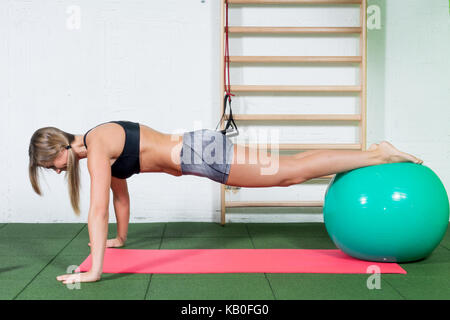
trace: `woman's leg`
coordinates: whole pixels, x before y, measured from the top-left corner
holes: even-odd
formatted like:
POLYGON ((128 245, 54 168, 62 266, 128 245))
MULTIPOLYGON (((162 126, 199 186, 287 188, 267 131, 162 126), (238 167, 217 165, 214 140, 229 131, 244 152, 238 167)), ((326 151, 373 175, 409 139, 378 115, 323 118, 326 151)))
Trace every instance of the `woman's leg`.
POLYGON ((383 142, 379 145, 373 145, 366 151, 322 150, 309 151, 289 156, 280 156, 276 155, 262 158, 258 152, 255 156, 255 149, 245 148, 234 146, 234 154, 228 179, 226 184, 231 186, 250 187, 259 187, 288 186, 301 183, 311 179, 368 166, 386 163, 397 162, 409 162, 422 163, 422 161, 408 154, 401 152, 387 142, 383 142), (249 162, 251 152, 253 152, 253 163, 249 162), (267 158, 271 160, 270 164, 267 163, 267 158), (269 165, 272 169, 268 170, 269 165))

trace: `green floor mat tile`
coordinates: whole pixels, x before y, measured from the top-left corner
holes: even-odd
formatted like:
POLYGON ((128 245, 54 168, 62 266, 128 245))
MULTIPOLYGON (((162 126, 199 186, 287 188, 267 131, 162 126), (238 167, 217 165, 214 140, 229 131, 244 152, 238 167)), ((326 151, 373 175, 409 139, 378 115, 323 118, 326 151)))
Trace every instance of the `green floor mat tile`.
POLYGON ((283 223, 279 224, 271 223, 257 223, 253 224, 247 224, 248 229, 251 237, 257 236, 280 237, 329 237, 329 236, 323 223, 283 223))
POLYGON ((130 300, 143 300, 147 291, 150 275, 147 280, 131 280, 126 277, 113 277, 115 278, 102 277, 101 281, 90 283, 81 283, 70 285, 64 285, 55 279, 47 278, 37 278, 32 282, 21 292, 17 298, 19 300, 26 300, 30 299, 37 300, 92 300, 107 300, 111 299, 130 300))
POLYGON ((264 273, 200 273, 196 274, 188 273, 181 274, 152 274, 152 280, 157 279, 172 280, 177 281, 181 279, 202 279, 206 280, 223 279, 244 279, 251 278, 255 280, 267 280, 264 273))
POLYGON ((157 249, 159 248, 161 243, 161 239, 159 238, 136 238, 130 237, 122 248, 125 249, 157 249))
POLYGON ((405 299, 412 300, 450 300, 450 278, 447 276, 413 276, 409 275, 405 277, 397 277, 394 275, 385 275, 384 277, 389 284, 395 288, 405 299))
POLYGON ((447 231, 443 239, 440 244, 446 248, 450 250, 450 226, 449 228, 448 226, 447 231))
MULTIPOLYGON (((128 238, 145 238, 150 237, 161 238, 163 234, 164 230, 166 226, 166 223, 134 223, 129 225, 128 232, 128 238)), ((116 226, 114 226, 115 231, 116 230, 116 226)))
POLYGON ((15 298, 25 287, 29 282, 30 281, 25 279, 17 280, 4 280, 0 279, 0 300, 11 300, 15 298))
POLYGON ((24 256, 9 256, 7 257, 1 257, 0 262, 0 280, 32 280, 40 271, 44 269, 47 264, 55 257, 53 256, 38 256, 34 257, 24 256))
POLYGON ((20 239, 22 238, 10 238, 6 239, 1 239, 0 244, 0 260, 5 256, 44 256, 55 255, 61 251, 71 240, 69 239, 61 239, 57 238, 53 239, 45 238, 40 239, 30 238, 20 239))
MULTIPOLYGON (((88 256, 81 256, 77 255, 71 256, 67 255, 65 256, 58 256, 49 264, 36 276, 36 280, 46 279, 57 282, 56 277, 60 275, 71 273, 75 273, 76 267, 82 263, 88 256)), ((102 281, 105 280, 124 279, 145 281, 149 280, 150 274, 108 274, 104 273, 102 276, 102 281)))
MULTIPOLYGON (((384 279, 383 275, 381 275, 380 282, 380 289, 369 289, 367 283, 370 275, 328 274, 266 274, 277 300, 378 300, 403 299, 401 295, 387 282, 384 279)), ((372 285, 374 282, 369 281, 372 285)))
POLYGON ((161 245, 161 249, 253 249, 252 241, 248 238, 236 237, 224 237, 222 238, 164 238, 161 245))
POLYGON ((435 275, 446 276, 450 278, 450 250, 440 246, 434 250, 430 256, 423 260, 409 263, 400 264, 403 269, 405 269, 410 276, 422 276, 435 275))
POLYGON ((50 238, 48 239, 57 238, 72 238, 78 234, 84 227, 85 229, 85 224, 72 223, 36 223, 12 223, 14 224, 9 224, 4 227, 0 229, 0 239, 11 238, 23 238, 21 239, 32 238, 50 238))
POLYGON ((288 237, 290 236, 282 237, 276 237, 260 235, 255 235, 257 236, 252 236, 252 241, 256 249, 336 249, 336 247, 330 238, 326 237, 288 237))
POLYGON ((59 254, 59 256, 64 255, 78 255, 87 257, 90 253, 89 239, 84 239, 76 238, 71 241, 68 244, 59 254))
POLYGON ((45 278, 55 280, 58 275, 66 274, 70 273, 74 273, 76 269, 88 256, 72 255, 74 256, 61 256, 57 255, 43 270, 42 268, 41 272, 35 277, 40 279, 45 278))
POLYGON ((247 237, 248 233, 245 224, 233 223, 227 224, 223 226, 217 223, 208 223, 186 222, 181 223, 167 223, 166 229, 164 233, 164 237, 247 237))
POLYGON ((214 275, 153 275, 150 284, 149 290, 146 299, 153 300, 254 300, 273 300, 273 295, 267 279, 261 274, 237 274, 224 276, 220 274, 214 275))

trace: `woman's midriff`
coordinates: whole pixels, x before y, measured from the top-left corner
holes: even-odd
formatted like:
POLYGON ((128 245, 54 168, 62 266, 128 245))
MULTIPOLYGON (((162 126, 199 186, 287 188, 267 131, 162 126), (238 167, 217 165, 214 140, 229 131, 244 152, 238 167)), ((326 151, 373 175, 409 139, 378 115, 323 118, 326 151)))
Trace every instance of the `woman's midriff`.
POLYGON ((182 144, 183 134, 164 134, 140 123, 140 172, 162 172, 177 176, 181 175, 180 155, 182 144))

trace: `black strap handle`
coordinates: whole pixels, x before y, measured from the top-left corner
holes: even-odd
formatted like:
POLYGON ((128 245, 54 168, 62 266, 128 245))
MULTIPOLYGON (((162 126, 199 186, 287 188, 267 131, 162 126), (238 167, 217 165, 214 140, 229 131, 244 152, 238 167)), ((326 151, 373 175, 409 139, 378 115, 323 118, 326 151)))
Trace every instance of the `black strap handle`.
POLYGON ((226 124, 225 129, 221 130, 220 132, 225 135, 228 131, 229 128, 231 127, 237 131, 237 126, 234 120, 232 112, 231 103, 231 96, 227 93, 224 98, 224 111, 222 116, 221 119, 225 116, 227 104, 227 100, 228 101, 228 105, 230 110, 228 119, 226 124))

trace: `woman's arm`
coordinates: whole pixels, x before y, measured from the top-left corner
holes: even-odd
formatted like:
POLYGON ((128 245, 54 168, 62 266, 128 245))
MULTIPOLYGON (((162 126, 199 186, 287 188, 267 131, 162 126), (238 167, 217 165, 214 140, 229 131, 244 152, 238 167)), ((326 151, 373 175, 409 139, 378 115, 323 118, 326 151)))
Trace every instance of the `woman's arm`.
POLYGON ((110 159, 102 144, 98 143, 94 144, 92 142, 88 154, 88 167, 91 179, 90 206, 88 218, 88 225, 91 248, 91 253, 92 263, 91 270, 85 273, 64 275, 56 279, 65 283, 98 281, 101 277, 103 266, 103 261, 106 244, 108 228, 108 220, 109 202, 111 179, 110 159))
MULTIPOLYGON (((130 213, 130 202, 127 185, 126 179, 120 179, 113 177, 111 179, 111 188, 113 192, 113 202, 117 224, 117 237, 107 240, 106 245, 107 248, 116 248, 124 246, 127 239, 128 228, 130 213)), ((89 246, 91 245, 89 242, 89 246)))
POLYGON ((129 200, 125 200, 113 199, 114 208, 117 222, 117 235, 115 239, 110 239, 107 243, 107 247, 120 247, 124 245, 127 239, 128 226, 129 222, 130 212, 130 204, 129 200))
POLYGON ((111 188, 113 192, 113 201, 117 224, 117 235, 116 239, 111 239, 107 241, 107 247, 119 247, 124 245, 127 239, 128 226, 129 222, 130 212, 130 200, 127 185, 126 179, 119 179, 112 176, 111 184, 111 188))
MULTIPOLYGON (((122 247, 126 244, 128 228, 130 212, 130 205, 128 201, 121 200, 114 198, 113 201, 116 218, 117 224, 117 234, 115 238, 108 239, 106 243, 106 248, 117 248, 122 247)), ((89 242, 89 247, 91 244, 89 242)))

